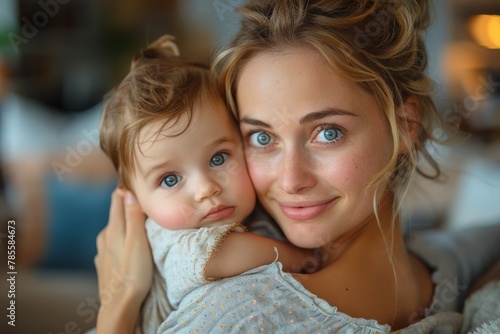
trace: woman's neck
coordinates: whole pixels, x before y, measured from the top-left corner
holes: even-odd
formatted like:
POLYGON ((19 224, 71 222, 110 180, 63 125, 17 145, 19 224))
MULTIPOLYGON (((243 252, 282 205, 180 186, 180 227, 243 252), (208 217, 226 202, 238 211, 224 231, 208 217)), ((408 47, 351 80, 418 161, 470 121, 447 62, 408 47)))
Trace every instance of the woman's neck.
POLYGON ((415 258, 408 253, 403 238, 399 218, 392 215, 392 209, 389 204, 379 210, 379 221, 373 216, 358 228, 345 235, 321 249, 322 253, 323 268, 314 275, 321 282, 330 282, 335 283, 334 288, 324 288, 318 289, 314 287, 314 277, 311 282, 303 281, 307 288, 333 305, 338 306, 340 310, 352 316, 375 319, 382 323, 389 323, 394 329, 407 326, 411 315, 415 318, 417 311, 428 306, 432 297, 432 283, 430 279, 430 272, 415 258), (364 307, 357 303, 351 304, 352 300, 358 300, 364 307), (379 300, 378 306, 372 305, 374 300, 379 300), (343 290, 336 290, 340 285, 343 290))

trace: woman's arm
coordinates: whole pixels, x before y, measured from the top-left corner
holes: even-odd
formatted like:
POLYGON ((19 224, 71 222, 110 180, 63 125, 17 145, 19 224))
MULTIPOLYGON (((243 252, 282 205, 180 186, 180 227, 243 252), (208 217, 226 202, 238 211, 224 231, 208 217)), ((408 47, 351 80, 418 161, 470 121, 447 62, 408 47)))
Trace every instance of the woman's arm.
POLYGON ((311 271, 316 271, 310 269, 314 266, 317 271, 319 263, 314 256, 314 250, 302 249, 294 246, 290 243, 279 241, 248 232, 240 233, 234 232, 226 236, 219 248, 212 258, 208 262, 205 273, 207 278, 224 278, 237 275, 254 268, 271 263, 276 259, 276 253, 274 250, 275 246, 278 251, 278 261, 282 263, 284 272, 300 272, 304 269, 311 271))
POLYGON ((145 216, 132 194, 120 189, 116 189, 112 196, 109 220, 107 227, 102 230, 97 239, 97 247, 98 253, 94 260, 98 276, 99 293, 101 305, 98 315, 96 332, 104 334, 121 333, 133 333, 141 305, 151 286, 153 271, 153 263, 144 225, 145 216))

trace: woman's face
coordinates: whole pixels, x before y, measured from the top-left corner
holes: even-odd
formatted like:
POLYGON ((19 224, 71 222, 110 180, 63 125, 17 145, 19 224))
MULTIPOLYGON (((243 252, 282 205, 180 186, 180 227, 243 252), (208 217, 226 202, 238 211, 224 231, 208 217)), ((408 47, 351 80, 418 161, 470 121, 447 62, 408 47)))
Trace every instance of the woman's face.
POLYGON ((389 162, 393 149, 393 143, 389 128, 373 96, 359 86, 343 79, 333 71, 317 53, 307 49, 293 49, 286 51, 257 54, 244 65, 237 82, 237 101, 248 169, 260 202, 278 223, 289 240, 299 247, 311 248, 323 246, 349 236, 372 218, 374 189, 364 191, 371 180, 389 162))

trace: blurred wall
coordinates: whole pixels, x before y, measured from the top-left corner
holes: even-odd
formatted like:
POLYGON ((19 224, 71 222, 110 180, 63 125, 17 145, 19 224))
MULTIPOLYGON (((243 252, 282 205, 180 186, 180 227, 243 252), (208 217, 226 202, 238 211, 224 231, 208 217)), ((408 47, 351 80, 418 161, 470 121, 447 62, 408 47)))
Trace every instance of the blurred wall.
MULTIPOLYGON (((211 2, 167 1, 97 1, 73 0, 69 1, 43 0, 22 0, 13 3, 18 11, 7 10, 3 13, 14 12, 17 17, 18 30, 16 34, 9 36, 12 52, 18 61, 11 77, 12 88, 17 92, 45 103, 60 111, 79 111, 87 109, 100 100, 103 94, 126 74, 131 56, 139 49, 165 32, 176 36, 183 55, 207 62, 217 36, 222 36, 214 27, 221 27, 218 23, 219 18, 211 2)), ((227 12, 221 16, 223 20, 227 20, 229 16, 227 12)))

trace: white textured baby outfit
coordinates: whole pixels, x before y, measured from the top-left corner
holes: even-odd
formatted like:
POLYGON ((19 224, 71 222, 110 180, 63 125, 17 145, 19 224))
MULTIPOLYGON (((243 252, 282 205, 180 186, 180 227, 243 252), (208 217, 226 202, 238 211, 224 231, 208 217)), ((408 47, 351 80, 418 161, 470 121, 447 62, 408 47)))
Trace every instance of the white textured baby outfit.
POLYGON ((178 308, 180 303, 188 293, 197 288, 214 281, 206 279, 204 272, 208 261, 217 250, 224 237, 233 232, 243 232, 247 229, 242 224, 219 225, 195 229, 169 230, 160 226, 148 218, 146 222, 147 235, 151 247, 155 266, 153 285, 149 294, 142 307, 142 315, 136 333, 155 333, 160 325, 174 309, 178 308))

